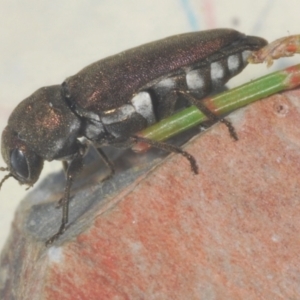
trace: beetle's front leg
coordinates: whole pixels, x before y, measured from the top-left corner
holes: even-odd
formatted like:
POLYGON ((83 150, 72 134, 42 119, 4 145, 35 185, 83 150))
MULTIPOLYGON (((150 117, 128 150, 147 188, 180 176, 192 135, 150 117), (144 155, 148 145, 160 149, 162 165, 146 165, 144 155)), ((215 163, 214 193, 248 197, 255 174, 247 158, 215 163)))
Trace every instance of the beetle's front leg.
POLYGON ((224 118, 220 118, 216 115, 204 105, 202 101, 197 99, 188 92, 180 90, 176 92, 181 95, 185 98, 186 98, 188 102, 192 105, 196 106, 209 120, 210 121, 216 122, 220 121, 226 125, 229 131, 230 135, 234 140, 238 140, 238 137, 234 127, 233 126, 231 122, 224 118))
POLYGON ((69 213, 70 191, 73 182, 75 178, 82 169, 83 165, 83 157, 87 148, 83 145, 80 145, 80 147, 78 151, 73 157, 70 162, 65 162, 63 163, 66 175, 66 183, 64 191, 64 194, 62 199, 60 199, 59 204, 62 208, 62 214, 61 225, 59 229, 56 234, 55 234, 50 238, 46 241, 46 246, 51 245, 59 236, 63 234, 66 229, 66 226, 68 222, 69 213))

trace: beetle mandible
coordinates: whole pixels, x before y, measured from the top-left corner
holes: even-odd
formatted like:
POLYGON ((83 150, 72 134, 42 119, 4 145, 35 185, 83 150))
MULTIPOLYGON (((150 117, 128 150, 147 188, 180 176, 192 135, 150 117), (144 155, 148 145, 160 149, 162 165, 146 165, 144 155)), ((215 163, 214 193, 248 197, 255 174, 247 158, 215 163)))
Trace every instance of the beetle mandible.
MULTIPOLYGON (((143 45, 100 60, 86 67, 76 74, 66 79, 62 84, 40 88, 16 107, 10 116, 7 125, 2 134, 1 152, 7 167, 0 170, 9 172, 0 183, 0 187, 7 178, 13 177, 21 184, 31 186, 38 180, 44 161, 61 160, 66 174, 66 183, 63 197, 60 201, 62 208, 62 219, 60 229, 45 243, 50 244, 65 231, 68 220, 68 213, 71 185, 76 176, 81 170, 88 143, 92 143, 97 149, 99 154, 110 170, 109 177, 114 173, 113 165, 100 148, 104 145, 129 147, 141 139, 134 135, 139 131, 173 113, 180 99, 184 99, 189 104, 194 104, 212 119, 217 118, 203 106, 199 100, 224 84, 232 77, 238 74, 247 64, 246 60, 251 51, 257 50, 266 45, 266 41, 260 37, 247 36, 231 29, 217 29, 177 35, 143 45), (81 136, 85 138, 84 142, 80 141, 81 136)), ((197 164, 192 156, 179 148, 168 144, 148 141, 152 145, 167 151, 180 153, 190 160, 193 171, 197 174, 197 164)), ((235 133, 230 123, 225 121, 231 133, 235 138, 235 133)))

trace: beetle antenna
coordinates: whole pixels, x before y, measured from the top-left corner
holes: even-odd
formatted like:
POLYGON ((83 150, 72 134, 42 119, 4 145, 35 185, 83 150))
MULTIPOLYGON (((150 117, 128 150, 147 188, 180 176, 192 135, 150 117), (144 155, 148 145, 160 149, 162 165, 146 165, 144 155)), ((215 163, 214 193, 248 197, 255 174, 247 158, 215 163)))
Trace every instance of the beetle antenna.
MULTIPOLYGON (((12 177, 12 173, 8 173, 10 174, 5 175, 1 181, 0 184, 0 190, 2 186, 5 181, 10 177, 12 177)), ((2 167, 1 166, 0 171, 8 171, 8 168, 4 168, 2 167)))

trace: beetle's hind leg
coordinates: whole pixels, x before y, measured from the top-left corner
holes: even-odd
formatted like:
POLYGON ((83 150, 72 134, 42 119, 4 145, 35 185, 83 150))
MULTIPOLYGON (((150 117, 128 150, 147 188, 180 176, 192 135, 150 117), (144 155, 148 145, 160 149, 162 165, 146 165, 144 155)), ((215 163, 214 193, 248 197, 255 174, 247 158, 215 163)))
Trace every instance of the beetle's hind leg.
POLYGON ((152 98, 155 110, 154 111, 157 121, 169 116, 179 108, 189 105, 195 105, 208 119, 208 124, 215 123, 219 121, 225 124, 229 131, 230 135, 234 140, 238 140, 237 134, 231 122, 224 118, 220 118, 205 106, 201 100, 206 96, 211 93, 212 90, 223 88, 226 81, 230 78, 229 73, 231 72, 225 72, 224 78, 214 81, 211 77, 211 68, 206 66, 197 70, 193 70, 186 74, 179 74, 175 76, 164 79, 152 87, 151 92, 155 94, 152 98), (195 92, 197 96, 194 96, 191 92, 195 92), (198 77, 194 78, 196 73, 198 77))
POLYGON ((181 91, 177 91, 178 94, 180 94, 187 99, 188 102, 192 105, 196 106, 208 119, 208 121, 216 122, 220 121, 226 125, 229 131, 230 135, 234 140, 238 140, 238 137, 234 127, 230 121, 224 118, 221 118, 216 115, 210 110, 205 106, 201 100, 197 99, 188 92, 179 90, 181 91))
POLYGON ((170 115, 171 111, 175 111, 175 105, 180 95, 183 98, 187 101, 189 105, 194 105, 207 117, 208 121, 207 121, 209 125, 220 121, 226 125, 229 131, 230 135, 234 140, 238 140, 238 137, 234 127, 230 121, 224 118, 221 118, 213 113, 212 111, 203 104, 202 98, 198 99, 191 94, 191 93, 184 89, 177 89, 170 91, 164 95, 164 101, 159 101, 159 109, 156 113, 158 119, 160 120, 170 115))

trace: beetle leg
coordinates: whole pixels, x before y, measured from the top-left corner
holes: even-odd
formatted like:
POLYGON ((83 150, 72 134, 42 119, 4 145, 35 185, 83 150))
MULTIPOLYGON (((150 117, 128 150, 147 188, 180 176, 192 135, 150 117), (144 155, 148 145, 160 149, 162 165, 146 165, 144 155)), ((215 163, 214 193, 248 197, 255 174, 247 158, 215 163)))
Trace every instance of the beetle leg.
MULTIPOLYGON (((102 150, 101 148, 96 148, 100 157, 105 163, 109 170, 109 174, 104 177, 101 182, 110 179, 115 173, 115 169, 113 164, 102 150)), ((68 175, 68 168, 69 166, 68 161, 64 161, 62 162, 64 173, 65 171, 66 178, 68 175)), ((63 202, 65 197, 62 197, 57 203, 55 207, 57 208, 61 208, 63 206, 63 202)), ((69 202, 75 196, 69 196, 69 202)))
POLYGON ((146 143, 154 147, 168 152, 180 154, 184 156, 189 162, 192 170, 195 174, 198 174, 198 167, 197 163, 195 159, 192 155, 178 147, 167 143, 155 141, 150 139, 144 138, 137 136, 131 136, 129 140, 135 143, 141 142, 146 143))
POLYGON ((83 165, 83 158, 85 151, 81 151, 86 149, 84 148, 86 147, 81 147, 77 153, 74 156, 70 162, 64 164, 64 166, 67 166, 66 173, 66 183, 63 197, 59 202, 62 208, 62 216, 61 225, 59 229, 56 234, 55 234, 50 238, 46 241, 46 246, 47 246, 53 243, 59 236, 63 234, 66 229, 66 226, 68 222, 69 211, 70 191, 73 182, 75 178, 82 169, 83 165))
POLYGON ((65 175, 66 175, 68 168, 68 161, 62 161, 63 168, 65 175))
POLYGON ((230 135, 234 140, 238 140, 238 137, 234 127, 233 126, 231 122, 224 118, 220 118, 216 115, 204 105, 202 101, 200 101, 194 97, 188 92, 180 90, 179 89, 178 93, 182 95, 188 100, 191 105, 195 105, 209 120, 210 121, 217 122, 219 121, 225 124, 227 127, 229 131, 230 135))
POLYGON ((98 153, 100 157, 101 157, 105 164, 108 168, 109 170, 109 174, 104 177, 102 181, 104 181, 110 179, 115 173, 115 169, 113 164, 103 151, 101 148, 97 148, 98 153))
MULTIPOLYGON (((62 161, 63 168, 65 175, 66 177, 67 175, 68 165, 68 161, 62 161)), ((55 208, 59 209, 60 208, 61 208, 63 204, 63 199, 64 199, 63 197, 59 199, 55 206, 55 208)), ((75 196, 71 196, 69 197, 71 201, 72 199, 75 196)))

